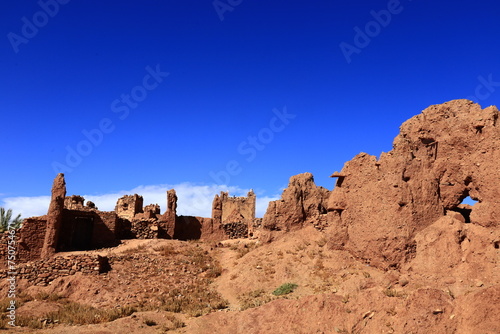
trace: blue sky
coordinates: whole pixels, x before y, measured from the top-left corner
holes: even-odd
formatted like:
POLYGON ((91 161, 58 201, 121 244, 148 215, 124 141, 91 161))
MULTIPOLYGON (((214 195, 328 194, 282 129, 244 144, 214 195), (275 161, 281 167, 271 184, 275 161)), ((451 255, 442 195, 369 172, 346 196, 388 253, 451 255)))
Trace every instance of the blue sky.
POLYGON ((280 195, 290 176, 305 172, 313 172, 317 184, 332 189, 330 174, 361 151, 376 155, 390 150, 401 123, 428 106, 459 98, 473 99, 484 107, 499 104, 500 90, 499 3, 494 1, 471 2, 407 0, 397 1, 252 1, 246 0, 194 1, 113 1, 43 0, 6 2, 0 5, 0 31, 3 35, 0 56, 0 76, 2 129, 0 133, 4 162, 0 166, 0 204, 26 215, 44 213, 52 181, 58 171, 65 171, 69 194, 80 194, 95 199, 102 209, 111 209, 119 195, 141 190, 152 194, 144 200, 158 201, 164 211, 164 191, 170 187, 180 187, 179 214, 210 215, 211 192, 230 188, 232 194, 241 195, 252 187, 260 200, 258 213, 262 216, 267 201, 280 195))

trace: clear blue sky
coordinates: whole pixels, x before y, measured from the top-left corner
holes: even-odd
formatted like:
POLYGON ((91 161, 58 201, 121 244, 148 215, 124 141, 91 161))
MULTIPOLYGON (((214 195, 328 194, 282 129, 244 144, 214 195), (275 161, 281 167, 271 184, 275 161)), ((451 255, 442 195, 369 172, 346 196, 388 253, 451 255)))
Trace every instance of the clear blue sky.
POLYGON ((291 175, 312 171, 318 184, 332 189, 333 183, 328 176, 361 151, 376 155, 390 150, 400 124, 428 106, 459 98, 473 98, 483 106, 500 105, 500 4, 496 1, 310 1, 191 0, 175 1, 113 1, 43 0, 3 2, 0 6, 0 30, 2 37, 0 57, 1 127, 0 137, 4 159, 0 167, 0 199, 48 195, 57 169, 64 166, 69 193, 102 195, 149 185, 173 185, 188 182, 198 185, 224 184, 243 189, 255 188, 259 196, 278 196, 291 175), (68 160, 68 150, 83 153, 68 160), (94 134, 92 144, 85 136, 84 131, 94 134), (228 169, 236 175, 221 177, 228 169))

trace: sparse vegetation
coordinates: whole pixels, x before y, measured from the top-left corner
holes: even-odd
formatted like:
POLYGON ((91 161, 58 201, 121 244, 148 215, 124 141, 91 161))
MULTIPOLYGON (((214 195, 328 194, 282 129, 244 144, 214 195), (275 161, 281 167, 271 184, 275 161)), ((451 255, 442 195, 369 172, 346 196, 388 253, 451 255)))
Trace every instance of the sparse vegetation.
POLYGON ((171 330, 174 330, 180 328, 185 327, 185 323, 173 315, 169 314, 165 316, 166 319, 171 322, 171 325, 164 325, 160 328, 163 332, 167 332, 171 330))
POLYGON ((40 292, 35 295, 34 299, 37 300, 50 301, 54 302, 64 298, 59 295, 54 293, 50 294, 46 292, 40 292))
POLYGON ((275 290, 274 290, 272 294, 276 296, 279 296, 289 294, 293 292, 298 286, 297 284, 291 283, 286 283, 282 285, 275 290))
MULTIPOLYGON (((160 307, 154 307, 154 309, 160 309, 166 311, 177 313, 184 313, 193 316, 200 316, 214 310, 223 309, 228 307, 228 302, 221 297, 219 293, 211 289, 207 286, 189 286, 184 289, 176 289, 172 290, 165 296, 158 296, 157 299, 160 303, 160 307)), ((145 310, 152 308, 145 307, 145 310)))
POLYGON ((112 309, 98 309, 91 306, 81 304, 73 302, 69 302, 58 311, 47 314, 46 317, 49 321, 49 323, 63 323, 71 325, 94 324, 107 322, 131 315, 132 313, 136 312, 136 308, 132 307, 123 307, 112 309))
POLYGON ((147 248, 147 245, 144 243, 143 243, 133 248, 128 249, 123 252, 123 254, 131 255, 142 252, 143 251, 147 248))
POLYGON ((153 250, 158 252, 162 255, 167 257, 175 255, 179 253, 175 248, 173 245, 163 245, 159 247, 154 247, 153 250))
POLYGON ((236 258, 239 259, 258 247, 258 244, 254 242, 250 243, 240 244, 233 244, 228 248, 231 250, 237 252, 237 254, 236 258))
POLYGON ((389 297, 402 297, 406 296, 406 294, 402 292, 395 290, 397 289, 388 288, 384 290, 384 294, 389 297))
POLYGON ((112 309, 98 309, 91 306, 81 304, 69 301, 55 294, 40 294, 40 300, 55 301, 57 296, 57 300, 61 306, 58 311, 49 312, 40 318, 36 318, 24 316, 18 316, 16 319, 16 325, 23 327, 28 327, 34 329, 40 329, 47 325, 60 323, 72 325, 94 324, 107 322, 115 320, 119 318, 129 316, 137 310, 132 307, 124 307, 112 309))
POLYGON ((240 310, 245 310, 251 308, 258 307, 271 301, 275 298, 268 293, 267 293, 262 288, 257 290, 251 291, 238 296, 238 299, 240 303, 240 310))

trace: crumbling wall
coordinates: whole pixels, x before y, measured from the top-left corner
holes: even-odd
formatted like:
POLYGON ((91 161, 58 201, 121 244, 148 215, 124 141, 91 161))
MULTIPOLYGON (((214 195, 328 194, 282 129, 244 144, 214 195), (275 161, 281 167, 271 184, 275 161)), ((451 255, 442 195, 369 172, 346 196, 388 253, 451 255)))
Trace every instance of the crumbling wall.
POLYGON ((256 197, 253 191, 251 190, 247 193, 247 197, 230 197, 228 192, 221 192, 220 196, 216 195, 213 202, 212 209, 212 224, 215 226, 220 226, 219 228, 223 230, 227 238, 233 239, 236 238, 244 238, 248 237, 248 231, 253 225, 255 218, 256 197))
MULTIPOLYGON (((63 216, 57 246, 57 251, 64 251, 87 250, 115 246, 119 243, 118 238, 119 231, 118 226, 118 216, 113 212, 104 212, 88 207, 80 207, 74 210, 63 209, 63 216)), ((77 196, 81 198, 80 204, 84 201, 83 197, 77 196)))
POLYGON ((21 228, 16 231, 17 242, 17 259, 21 262, 31 261, 40 258, 46 231, 47 220, 43 217, 29 218, 24 220, 21 228))
POLYGON ((163 216, 161 220, 165 222, 162 225, 168 238, 174 238, 176 227, 177 213, 176 208, 177 210, 177 202, 178 198, 174 189, 167 190, 167 209, 163 216))
POLYGON ((230 197, 228 192, 221 192, 222 214, 222 224, 233 223, 232 219, 234 219, 235 213, 245 222, 249 221, 253 221, 255 217, 255 213, 256 197, 252 189, 247 193, 247 197, 230 197))
POLYGON ((280 200, 270 202, 262 221, 262 225, 266 230, 289 231, 299 229, 305 226, 305 224, 311 224, 320 229, 325 228, 327 223, 327 204, 330 191, 315 184, 312 173, 304 173, 290 177, 288 186, 283 192, 280 200))
POLYGON ((143 208, 142 213, 138 214, 136 214, 135 218, 140 219, 155 219, 159 218, 160 214, 160 206, 157 204, 149 204, 143 208))
POLYGON ((136 194, 132 195, 126 195, 118 199, 115 209, 115 213, 121 218, 129 219, 129 220, 133 219, 136 214, 143 212, 143 197, 136 194))
POLYGON ((53 182, 51 200, 47 216, 47 221, 43 245, 41 252, 41 257, 48 257, 54 254, 57 249, 57 245, 63 217, 64 203, 66 195, 66 185, 63 173, 59 173, 53 182))
POLYGON ((457 100, 438 105, 430 106, 421 113, 407 121, 401 126, 400 133, 394 140, 393 150, 382 154, 379 159, 363 152, 347 163, 338 175, 338 181, 328 201, 328 220, 332 228, 330 236, 331 246, 338 249, 344 249, 374 265, 382 268, 397 267, 403 262, 413 257, 415 249, 414 235, 433 223, 447 211, 458 211, 460 202, 469 195, 479 202, 473 206, 468 219, 471 223, 492 228, 498 226, 500 215, 500 191, 498 162, 500 158, 500 129, 497 122, 499 115, 498 109, 492 106, 484 109, 468 100, 457 100))
POLYGON ((175 228, 174 239, 181 240, 192 240, 215 241, 221 241, 229 238, 228 237, 220 224, 215 224, 212 218, 189 216, 178 216, 176 221, 175 228))
POLYGON ((65 197, 64 206, 65 209, 73 210, 77 210, 85 208, 84 207, 84 201, 85 201, 84 197, 77 195, 71 195, 73 196, 69 196, 65 197))
POLYGON ((14 230, 10 233, 7 231, 0 234, 0 258, 5 259, 0 262, 0 269, 5 268, 8 264, 8 255, 14 255, 16 257, 11 261, 14 263, 21 263, 35 260, 40 258, 46 231, 47 220, 47 216, 29 218, 24 220, 21 228, 14 230), (9 244, 11 250, 9 254, 9 244))
POLYGON ((175 223, 174 239, 181 240, 200 240, 202 233, 202 225, 205 218, 200 217, 188 216, 178 216, 175 223))

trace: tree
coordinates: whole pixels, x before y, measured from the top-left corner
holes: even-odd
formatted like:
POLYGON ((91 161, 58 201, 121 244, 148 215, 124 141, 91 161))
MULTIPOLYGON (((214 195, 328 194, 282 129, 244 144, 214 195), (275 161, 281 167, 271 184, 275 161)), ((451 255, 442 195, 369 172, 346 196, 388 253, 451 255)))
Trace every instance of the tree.
POLYGON ((3 232, 12 228, 16 229, 20 227, 22 222, 21 215, 22 214, 20 214, 12 220, 12 209, 10 209, 6 211, 4 208, 0 207, 0 232, 3 232))

